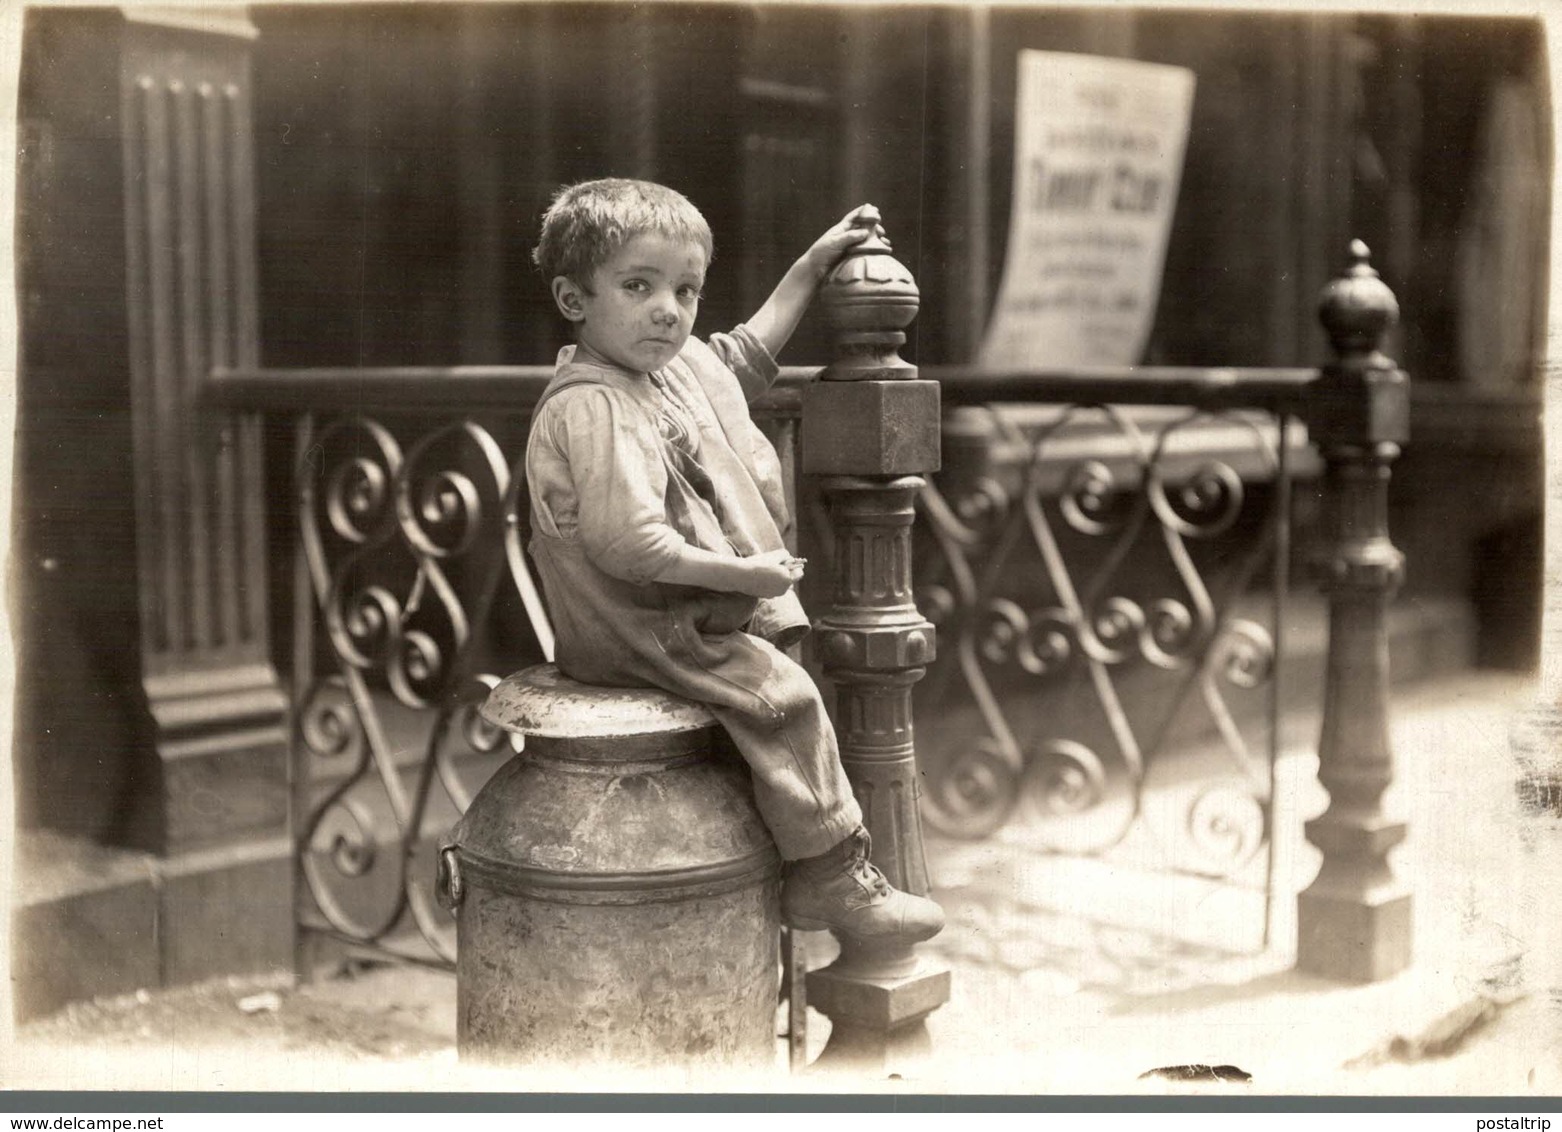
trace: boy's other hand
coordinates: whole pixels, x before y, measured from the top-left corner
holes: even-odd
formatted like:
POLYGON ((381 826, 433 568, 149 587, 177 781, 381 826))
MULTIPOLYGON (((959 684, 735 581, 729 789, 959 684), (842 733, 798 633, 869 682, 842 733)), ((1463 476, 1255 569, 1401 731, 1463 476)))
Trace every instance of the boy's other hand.
POLYGON ((748 582, 743 591, 751 596, 761 598, 777 597, 787 592, 802 577, 805 561, 792 556, 789 551, 782 549, 751 556, 744 560, 748 568, 746 581, 748 582))
POLYGON ((803 257, 812 270, 817 281, 822 281, 849 248, 876 234, 889 247, 877 208, 870 204, 863 204, 854 209, 819 237, 803 257))

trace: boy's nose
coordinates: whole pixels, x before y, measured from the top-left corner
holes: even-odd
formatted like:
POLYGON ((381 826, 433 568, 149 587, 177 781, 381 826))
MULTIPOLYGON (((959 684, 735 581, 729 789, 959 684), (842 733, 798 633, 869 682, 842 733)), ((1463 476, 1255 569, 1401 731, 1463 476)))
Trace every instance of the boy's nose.
POLYGON ((652 318, 658 323, 669 326, 676 325, 678 318, 678 312, 669 304, 660 304, 653 312, 652 318))

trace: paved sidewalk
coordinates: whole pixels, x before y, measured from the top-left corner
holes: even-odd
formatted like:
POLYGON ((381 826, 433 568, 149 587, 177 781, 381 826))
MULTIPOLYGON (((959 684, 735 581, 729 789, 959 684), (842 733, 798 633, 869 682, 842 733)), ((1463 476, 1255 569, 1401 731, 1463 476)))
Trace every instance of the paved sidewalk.
MULTIPOLYGON (((1161 1066, 1234 1065, 1252 1077, 1249 1085, 1202 1087, 1223 1092, 1562 1095, 1562 912, 1554 879, 1562 876, 1562 823, 1521 816, 1514 794, 1506 728, 1528 689, 1512 678, 1474 674, 1399 694, 1393 736, 1400 776, 1389 802, 1410 818, 1410 837, 1391 862, 1414 885, 1415 963, 1405 974, 1376 986, 1348 986, 1293 972, 1294 899, 1276 901, 1273 946, 1262 950, 1263 900, 1214 883, 1174 882, 1123 866, 1061 861, 1038 850, 1036 826, 1014 825, 985 845, 937 846, 936 873, 955 922, 938 942, 956 969, 962 1003, 934 1022, 937 1049, 963 1065, 960 1088, 1102 1093, 1174 1088, 1138 1075, 1161 1066), (1260 951, 1233 955, 1218 945, 1240 938, 1260 951)), ((1312 879, 1319 855, 1302 837, 1301 824, 1325 806, 1313 755, 1295 751, 1281 759, 1281 806, 1276 817, 1276 887, 1292 895, 1312 879)))
MULTIPOLYGON (((1409 973, 1374 987, 1348 987, 1290 972, 1291 899, 1276 901, 1274 946, 1261 948, 1262 898, 1192 881, 1173 882, 1134 867, 1131 844, 1105 862, 1065 861, 1045 851, 1041 826, 1022 817, 984 843, 931 842, 929 858, 952 924, 928 951, 954 968, 954 999, 931 1020, 935 1056, 896 1079, 815 1075, 693 1079, 675 1071, 564 1079, 554 1073, 474 1070, 455 1059, 454 977, 423 969, 365 967, 293 988, 284 980, 234 981, 79 1005, 21 1029, 0 1063, 0 1086, 15 1088, 383 1090, 715 1089, 1093 1094, 1201 1092, 1212 1094, 1562 1095, 1562 909, 1554 890, 1562 871, 1562 824, 1519 815, 1505 740, 1512 713, 1527 702, 1528 685, 1514 678, 1476 673, 1398 693, 1393 734, 1401 775, 1392 800, 1409 814, 1412 835, 1393 863, 1414 884, 1417 961, 1409 973), (1183 1084, 1141 1075, 1160 1066, 1233 1065, 1250 1079, 1183 1084), (1245 941, 1247 954, 1230 954, 1232 940, 1245 941)), ((1300 822, 1323 806, 1314 758, 1300 751, 1281 760, 1287 804, 1276 817, 1276 873, 1283 892, 1306 885, 1317 858, 1300 836, 1300 822)), ((811 1044, 823 1042, 828 1023, 815 1017, 811 1044)))

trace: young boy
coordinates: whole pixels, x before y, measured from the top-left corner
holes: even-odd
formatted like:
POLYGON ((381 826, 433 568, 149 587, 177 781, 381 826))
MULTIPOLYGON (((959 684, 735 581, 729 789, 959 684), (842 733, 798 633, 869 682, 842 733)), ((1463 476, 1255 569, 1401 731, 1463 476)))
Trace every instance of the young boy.
POLYGON ((563 189, 546 212, 535 256, 563 316, 575 325, 576 344, 560 351, 556 374, 536 408, 526 455, 534 534, 531 546, 554 622, 557 664, 566 675, 589 684, 659 687, 709 706, 751 769, 758 807, 788 865, 782 891, 783 917, 796 928, 831 928, 862 939, 917 941, 938 933, 945 919, 937 903, 893 889, 868 859, 869 839, 840 761, 834 731, 813 680, 781 650, 807 632, 808 621, 792 589, 803 569, 782 542, 787 516, 778 457, 748 415, 747 401, 767 389, 778 373, 774 357, 788 340, 819 283, 847 248, 870 235, 846 218, 817 240, 748 323, 705 344, 690 337, 713 248, 711 230, 696 208, 678 192, 644 181, 605 179, 563 189))

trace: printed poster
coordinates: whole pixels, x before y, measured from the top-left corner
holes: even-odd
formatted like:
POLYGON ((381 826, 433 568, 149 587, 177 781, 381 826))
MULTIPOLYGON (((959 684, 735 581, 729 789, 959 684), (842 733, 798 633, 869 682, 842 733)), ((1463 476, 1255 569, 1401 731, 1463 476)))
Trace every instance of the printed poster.
POLYGON ((1188 69, 1135 61, 1023 49, 1019 54, 1014 180, 1009 239, 1000 291, 980 355, 983 366, 1002 369, 1139 364, 1152 327, 1188 133, 1195 79, 1188 69))

